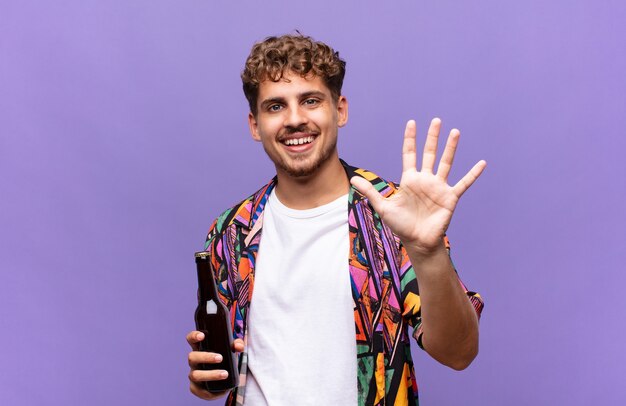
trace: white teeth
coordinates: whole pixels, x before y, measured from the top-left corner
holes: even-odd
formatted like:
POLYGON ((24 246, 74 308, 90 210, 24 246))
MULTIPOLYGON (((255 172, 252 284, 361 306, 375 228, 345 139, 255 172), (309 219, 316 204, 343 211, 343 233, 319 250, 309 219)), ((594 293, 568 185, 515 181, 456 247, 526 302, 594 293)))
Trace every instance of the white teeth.
POLYGON ((313 141, 313 137, 311 136, 307 137, 305 137, 297 139, 290 139, 285 141, 284 143, 287 145, 301 145, 306 143, 310 143, 313 141))

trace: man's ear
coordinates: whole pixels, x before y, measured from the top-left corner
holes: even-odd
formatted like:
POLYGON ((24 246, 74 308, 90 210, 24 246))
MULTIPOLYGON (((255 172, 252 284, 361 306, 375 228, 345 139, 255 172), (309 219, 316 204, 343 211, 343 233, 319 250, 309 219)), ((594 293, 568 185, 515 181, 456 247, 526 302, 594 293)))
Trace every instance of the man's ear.
POLYGON ((338 123, 338 127, 342 127, 346 125, 348 120, 348 102, 346 97, 342 95, 338 98, 337 103, 338 123))
POLYGON ((251 111, 248 116, 249 127, 252 138, 256 141, 261 141, 261 138, 258 132, 258 124, 256 118, 251 111))

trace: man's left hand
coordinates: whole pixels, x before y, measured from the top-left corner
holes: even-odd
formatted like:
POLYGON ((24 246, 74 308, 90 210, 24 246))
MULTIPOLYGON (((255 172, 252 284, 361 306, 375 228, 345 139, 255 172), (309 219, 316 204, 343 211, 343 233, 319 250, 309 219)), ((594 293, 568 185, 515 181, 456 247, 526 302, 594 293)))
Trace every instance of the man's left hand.
POLYGON ((481 160, 458 182, 454 186, 448 185, 448 176, 452 165, 460 134, 456 128, 450 131, 436 174, 434 168, 441 120, 436 118, 431 121, 424 147, 421 170, 417 171, 416 160, 416 125, 414 120, 408 121, 405 131, 402 155, 403 169, 399 190, 388 198, 383 198, 368 181, 359 177, 352 177, 351 184, 367 197, 386 225, 400 238, 404 246, 421 255, 429 255, 443 246, 443 237, 450 223, 454 211, 461 196, 476 180, 486 167, 486 162, 481 160))

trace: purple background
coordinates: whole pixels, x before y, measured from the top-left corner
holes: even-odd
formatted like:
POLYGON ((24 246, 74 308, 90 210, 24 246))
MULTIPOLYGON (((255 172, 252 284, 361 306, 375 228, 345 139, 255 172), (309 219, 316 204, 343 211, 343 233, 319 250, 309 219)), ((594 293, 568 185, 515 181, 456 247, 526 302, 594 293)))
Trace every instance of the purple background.
POLYGON ((188 391, 185 335, 193 326, 196 282, 192 253, 202 247, 206 231, 216 215, 263 184, 274 172, 260 146, 249 138, 239 74, 253 41, 297 29, 333 45, 349 63, 344 92, 350 101, 350 123, 340 133, 340 153, 348 161, 393 179, 399 178, 401 141, 405 120, 415 117, 422 137, 431 117, 442 116, 445 131, 458 126, 463 135, 452 178, 456 180, 479 159, 489 161, 486 173, 462 200, 449 231, 455 262, 468 286, 482 293, 487 303, 481 325, 481 354, 467 371, 458 373, 437 364, 415 347, 416 367, 423 405, 548 405, 625 404, 626 357, 623 296, 626 228, 623 148, 626 119, 625 3, 620 0, 490 1, 346 2, 287 3, 239 1, 237 6, 209 0, 168 1, 23 0, 0 2, 0 405, 201 405, 188 391))

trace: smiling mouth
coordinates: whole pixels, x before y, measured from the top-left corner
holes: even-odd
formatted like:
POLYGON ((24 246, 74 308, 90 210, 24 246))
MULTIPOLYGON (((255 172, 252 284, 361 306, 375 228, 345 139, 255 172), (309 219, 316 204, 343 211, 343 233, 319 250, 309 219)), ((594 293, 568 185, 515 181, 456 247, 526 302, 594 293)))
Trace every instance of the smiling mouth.
POLYGON ((306 136, 308 137, 297 138, 293 138, 282 141, 284 145, 291 146, 308 144, 312 143, 315 138, 314 136, 306 136))

